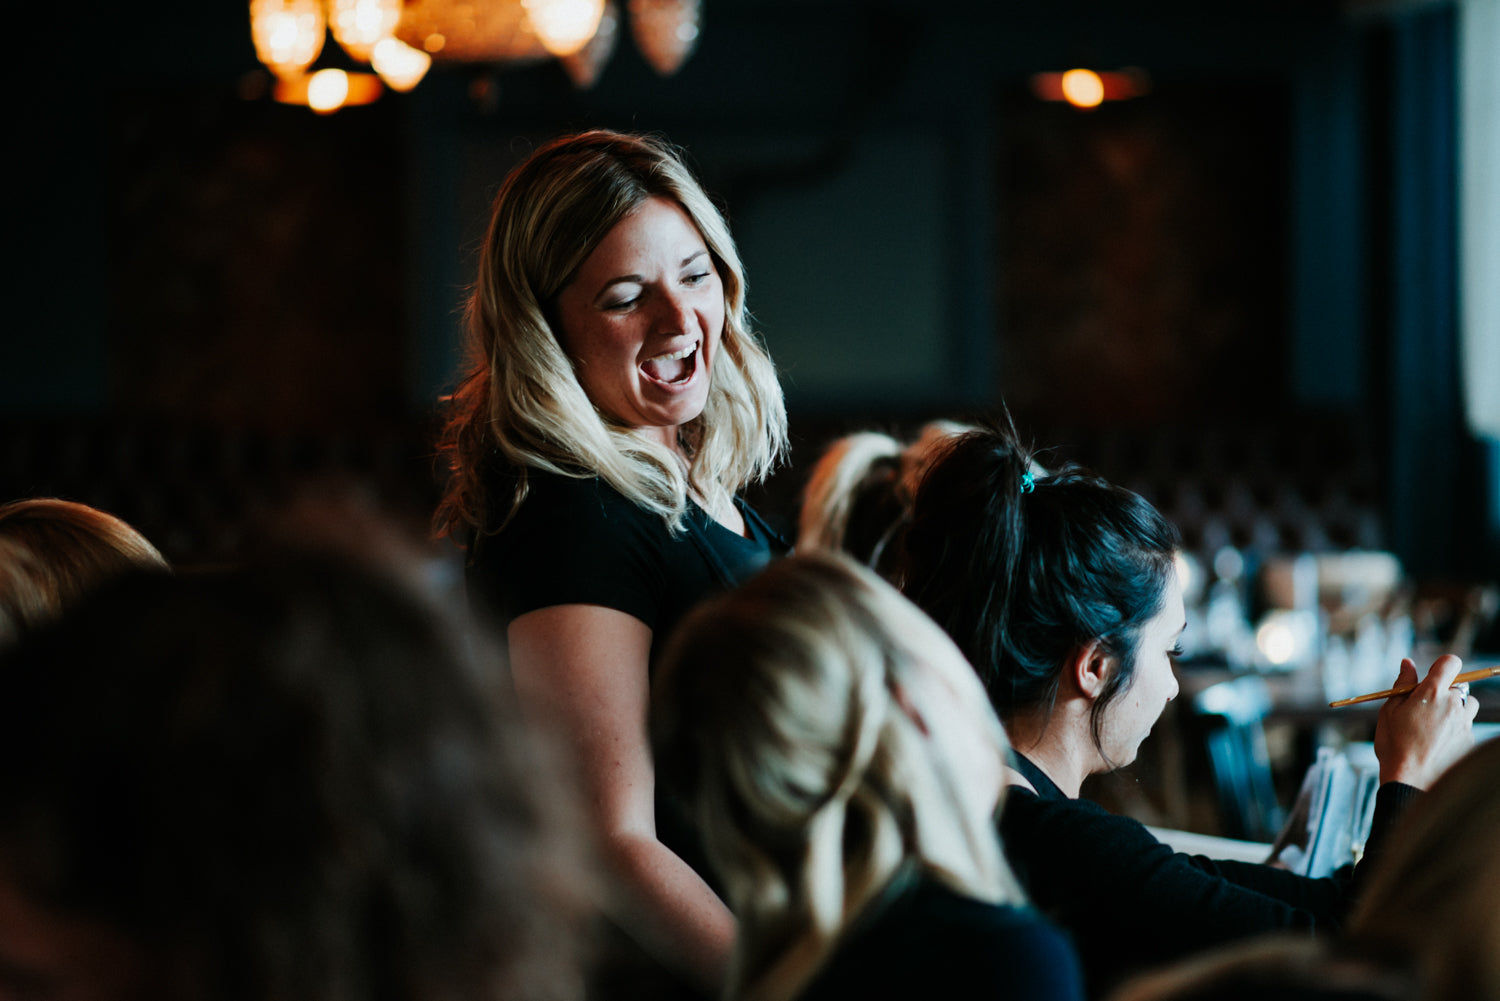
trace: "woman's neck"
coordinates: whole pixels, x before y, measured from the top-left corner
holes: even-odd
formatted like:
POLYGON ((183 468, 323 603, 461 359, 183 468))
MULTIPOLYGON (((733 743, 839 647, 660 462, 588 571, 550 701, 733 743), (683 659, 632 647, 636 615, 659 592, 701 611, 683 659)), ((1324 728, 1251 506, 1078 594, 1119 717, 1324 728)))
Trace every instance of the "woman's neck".
POLYGON ((1039 769, 1069 798, 1077 798, 1084 779, 1102 768, 1102 762, 1093 744, 1092 733, 1086 710, 1081 712, 1070 704, 1059 704, 1048 717, 1038 713, 1018 715, 1007 721, 1006 728, 1013 747, 1039 769))

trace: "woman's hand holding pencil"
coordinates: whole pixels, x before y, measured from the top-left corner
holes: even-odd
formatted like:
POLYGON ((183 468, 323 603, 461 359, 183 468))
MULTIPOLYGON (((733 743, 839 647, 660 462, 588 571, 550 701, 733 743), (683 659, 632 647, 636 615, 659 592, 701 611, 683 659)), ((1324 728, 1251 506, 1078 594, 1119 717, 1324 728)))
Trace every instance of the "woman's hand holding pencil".
MULTIPOLYGON (((1415 688, 1416 684, 1412 684, 1339 700, 1329 703, 1330 708, 1338 708, 1406 694, 1415 688)), ((1464 672, 1454 678, 1454 686, 1463 685, 1463 691, 1467 695, 1467 683, 1500 676, 1500 664, 1490 667, 1464 672)))
POLYGON ((1434 661, 1425 678, 1418 682, 1414 661, 1403 659, 1395 687, 1387 694, 1377 722, 1374 745, 1380 764, 1380 782, 1398 781, 1424 790, 1455 760, 1473 747, 1472 723, 1478 711, 1478 701, 1468 697, 1466 689, 1458 689, 1462 660, 1447 654, 1434 661))

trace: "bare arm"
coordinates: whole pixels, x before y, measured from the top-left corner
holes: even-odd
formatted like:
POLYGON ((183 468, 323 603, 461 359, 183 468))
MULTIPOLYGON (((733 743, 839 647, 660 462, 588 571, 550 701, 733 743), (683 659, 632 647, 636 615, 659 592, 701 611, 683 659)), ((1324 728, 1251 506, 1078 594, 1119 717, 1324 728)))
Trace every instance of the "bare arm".
POLYGON ((714 995, 721 990, 736 926, 728 910, 701 878, 656 838, 653 771, 648 734, 650 628, 630 614, 600 606, 573 604, 538 609, 514 619, 508 631, 513 677, 522 708, 557 727, 578 758, 584 795, 596 822, 606 857, 623 889, 620 899, 609 902, 612 917, 662 963, 685 974, 714 995))

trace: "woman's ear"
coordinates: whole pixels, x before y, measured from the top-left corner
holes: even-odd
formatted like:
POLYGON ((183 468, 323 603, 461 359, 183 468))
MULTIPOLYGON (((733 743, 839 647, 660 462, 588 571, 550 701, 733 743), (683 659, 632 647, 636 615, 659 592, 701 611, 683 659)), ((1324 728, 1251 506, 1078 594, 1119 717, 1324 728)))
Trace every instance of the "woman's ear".
POLYGON ((1099 697, 1110 674, 1115 668, 1115 658, 1107 653, 1102 643, 1096 639, 1076 647, 1065 666, 1065 679, 1071 682, 1081 695, 1091 700, 1099 697))
POLYGON ((900 682, 891 682, 891 693, 893 698, 902 711, 925 737, 931 735, 924 718, 912 700, 906 687, 900 682))

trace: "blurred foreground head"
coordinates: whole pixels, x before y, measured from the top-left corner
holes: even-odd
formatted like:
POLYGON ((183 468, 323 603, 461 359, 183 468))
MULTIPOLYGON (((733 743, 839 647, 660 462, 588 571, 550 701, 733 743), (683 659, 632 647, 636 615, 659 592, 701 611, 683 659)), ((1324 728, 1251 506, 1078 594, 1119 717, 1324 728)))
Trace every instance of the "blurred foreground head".
POLYGON ((48 497, 17 500, 0 506, 0 643, 54 619, 92 588, 117 575, 136 568, 167 569, 167 563, 155 547, 128 523, 106 512, 81 503, 48 497))
POLYGON ((587 887, 569 813, 569 784, 556 780, 552 760, 507 712, 495 659, 474 660, 482 645, 396 578, 326 556, 301 555, 254 568, 202 575, 125 577, 85 598, 56 627, 30 635, 0 658, 0 995, 11 997, 202 999, 534 999, 578 996, 576 932, 587 887))
POLYGON ((903 869, 937 880, 957 893, 992 903, 1020 903, 1024 898, 994 836, 993 817, 1002 796, 1002 767, 1009 745, 973 670, 939 628, 876 574, 839 554, 813 552, 776 561, 740 588, 702 604, 678 627, 657 677, 651 718, 660 776, 685 794, 740 925, 727 997, 765 999, 795 997, 849 929, 903 869))
POLYGON ((1453 765, 1402 819, 1350 917, 1346 934, 1353 945, 1376 957, 1400 957, 1417 968, 1427 988, 1423 998, 1439 1001, 1500 997, 1500 852, 1495 851, 1500 823, 1500 737, 1483 742, 1453 765))
POLYGON ((1500 854, 1495 851, 1495 831, 1500 828, 1500 739, 1484 742, 1452 766, 1402 819, 1374 865, 1374 869, 1339 939, 1332 941, 1280 934, 1241 943, 1145 974, 1112 995, 1111 1001, 1255 1001, 1272 997, 1289 1001, 1493 1001, 1500 998, 1500 908, 1495 901, 1500 885, 1500 854))

